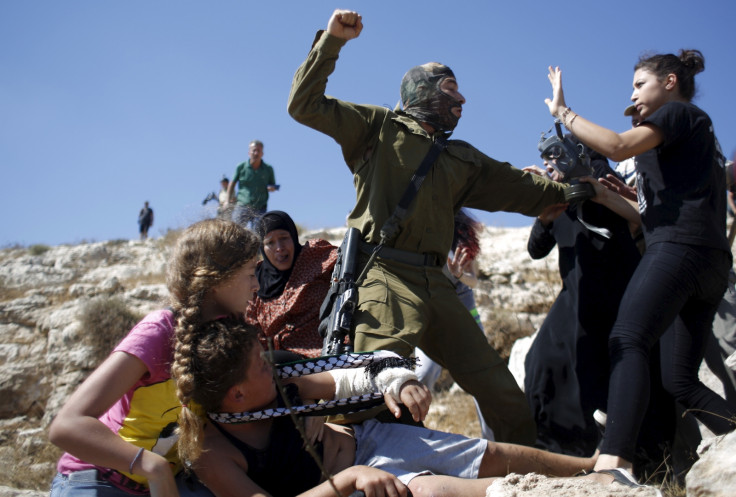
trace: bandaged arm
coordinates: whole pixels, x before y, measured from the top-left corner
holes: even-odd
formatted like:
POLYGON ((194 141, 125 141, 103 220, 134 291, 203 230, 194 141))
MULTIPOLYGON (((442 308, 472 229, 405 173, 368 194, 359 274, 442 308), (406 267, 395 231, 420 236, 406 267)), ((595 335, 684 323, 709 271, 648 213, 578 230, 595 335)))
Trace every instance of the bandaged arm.
POLYGON ((368 368, 334 369, 329 371, 335 382, 335 399, 347 398, 375 392, 379 392, 385 395, 389 395, 399 403, 401 387, 408 381, 417 379, 416 374, 409 368, 414 362, 410 359, 404 359, 394 353, 381 352, 385 357, 374 363, 368 368))

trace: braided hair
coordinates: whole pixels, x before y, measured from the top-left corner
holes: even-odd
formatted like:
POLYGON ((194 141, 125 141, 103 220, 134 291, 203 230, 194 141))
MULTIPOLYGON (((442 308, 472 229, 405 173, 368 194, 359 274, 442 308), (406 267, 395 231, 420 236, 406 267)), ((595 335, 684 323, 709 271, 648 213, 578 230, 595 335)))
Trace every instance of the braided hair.
POLYGON ((170 304, 176 318, 174 356, 171 373, 176 383, 176 393, 183 407, 179 417, 179 432, 181 439, 178 444, 181 453, 189 453, 190 449, 186 444, 199 443, 202 424, 194 407, 189 407, 195 387, 195 368, 192 361, 193 346, 203 323, 201 309, 205 298, 211 289, 230 278, 257 255, 259 240, 255 234, 234 222, 221 219, 209 219, 194 224, 184 231, 177 242, 167 273, 167 285, 171 300, 170 304))
POLYGON ((242 317, 232 316, 205 323, 194 328, 188 337, 189 341, 186 346, 188 353, 186 364, 187 371, 183 371, 176 378, 179 396, 197 405, 185 405, 181 411, 178 430, 179 439, 177 447, 179 456, 182 461, 195 462, 202 452, 202 439, 205 413, 217 410, 231 387, 245 379, 249 364, 248 359, 252 350, 260 347, 257 328, 245 322, 242 317))

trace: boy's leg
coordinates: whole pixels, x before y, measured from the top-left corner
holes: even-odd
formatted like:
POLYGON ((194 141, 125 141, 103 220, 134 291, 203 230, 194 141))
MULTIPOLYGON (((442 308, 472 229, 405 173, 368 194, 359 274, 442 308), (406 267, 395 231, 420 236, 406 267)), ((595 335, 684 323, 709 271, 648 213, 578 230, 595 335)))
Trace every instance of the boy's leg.
POLYGON ((457 477, 438 475, 422 475, 412 479, 407 486, 411 492, 413 497, 423 497, 427 496, 438 497, 455 497, 460 495, 471 497, 476 496, 485 497, 487 489, 496 478, 466 479, 457 477))
POLYGON ((548 476, 572 476, 584 470, 592 470, 595 463, 596 457, 584 458, 554 453, 526 446, 502 443, 488 442, 488 447, 482 459, 478 478, 497 476, 503 477, 510 473, 526 474, 531 473, 536 473, 548 476))

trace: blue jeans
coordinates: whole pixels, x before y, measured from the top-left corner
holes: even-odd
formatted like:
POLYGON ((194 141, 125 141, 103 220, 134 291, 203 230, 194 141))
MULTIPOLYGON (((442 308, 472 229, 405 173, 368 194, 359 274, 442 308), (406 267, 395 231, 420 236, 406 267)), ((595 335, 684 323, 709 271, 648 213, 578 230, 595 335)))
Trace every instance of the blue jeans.
POLYGON ((117 487, 111 483, 99 477, 96 469, 74 472, 67 475, 57 474, 53 480, 49 497, 129 497, 132 495, 141 495, 130 493, 117 487))
MULTIPOLYGON (((128 492, 99 477, 98 470, 93 469, 77 472, 73 472, 68 475, 57 474, 53 480, 51 486, 50 497, 129 497, 142 494, 128 492)), ((214 497, 211 491, 200 482, 195 476, 187 477, 182 470, 175 478, 180 497, 214 497)))

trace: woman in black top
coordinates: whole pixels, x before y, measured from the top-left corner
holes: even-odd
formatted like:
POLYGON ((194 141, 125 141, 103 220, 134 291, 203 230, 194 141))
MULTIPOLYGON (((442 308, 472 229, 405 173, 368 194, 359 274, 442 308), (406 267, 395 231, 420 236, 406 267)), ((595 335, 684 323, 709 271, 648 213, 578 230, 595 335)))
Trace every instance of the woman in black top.
POLYGON ((631 220, 641 219, 647 249, 627 287, 609 342, 611 367, 606 432, 596 470, 619 468, 630 470, 637 437, 649 399, 649 355, 652 347, 668 329, 673 329, 659 345, 664 349, 662 371, 665 388, 716 434, 734 429, 730 420, 736 409, 698 381, 697 373, 715 312, 725 289, 732 258, 725 234, 726 212, 724 158, 716 141, 709 116, 690 102, 695 92, 694 76, 705 68, 703 56, 698 50, 682 50, 678 56, 670 54, 642 58, 635 67, 632 99, 643 120, 639 126, 619 134, 590 122, 571 110, 565 103, 559 68, 550 67, 548 76, 553 88, 553 98, 545 100, 551 113, 585 144, 613 160, 618 161, 655 149, 657 159, 637 165, 638 208, 593 180, 589 180, 596 188, 596 199, 631 220))

